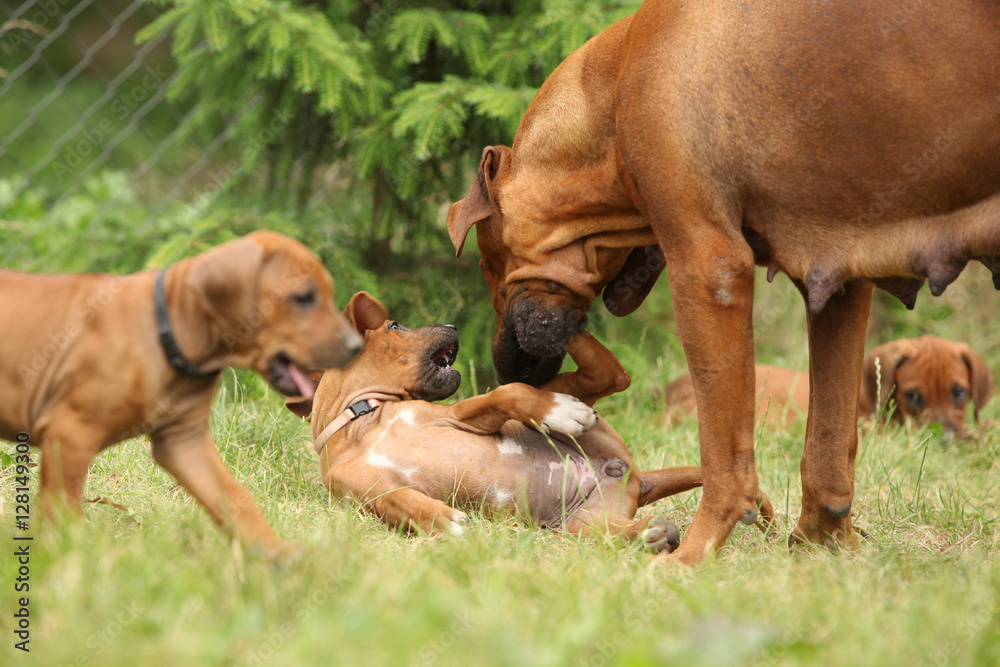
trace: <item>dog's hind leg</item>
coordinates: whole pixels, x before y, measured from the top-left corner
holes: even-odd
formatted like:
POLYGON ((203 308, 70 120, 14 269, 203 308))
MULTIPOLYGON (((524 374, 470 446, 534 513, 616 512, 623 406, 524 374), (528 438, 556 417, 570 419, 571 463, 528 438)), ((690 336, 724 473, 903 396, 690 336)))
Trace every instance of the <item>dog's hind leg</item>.
MULTIPOLYGON (((702 486, 702 478, 700 466, 683 466, 639 473, 641 484, 641 493, 639 497, 639 506, 642 507, 658 500, 702 486)), ((757 499, 759 511, 759 517, 748 514, 744 523, 755 523, 762 531, 767 532, 774 515, 773 506, 770 500, 764 494, 760 493, 757 499)))
MULTIPOLYGON (((568 534, 593 536, 603 534, 623 537, 632 541, 641 540, 647 549, 669 553, 677 547, 680 541, 679 531, 674 523, 664 517, 648 517, 638 520, 634 519, 639 503, 641 484, 634 470, 623 479, 614 473, 603 477, 599 484, 590 491, 583 506, 564 517, 562 530, 568 534)), ((620 471, 620 462, 610 461, 603 471, 597 471, 600 476, 607 475, 610 467, 620 471)))
MULTIPOLYGON (((856 546, 858 542, 851 520, 855 461, 858 443, 857 413, 864 352, 864 340, 874 285, 865 281, 852 281, 845 284, 843 293, 832 295, 820 312, 808 314, 810 356, 810 395, 805 447, 801 464, 803 491, 803 507, 797 527, 788 542, 807 541, 834 546, 856 546)), ((808 303, 806 291, 800 287, 808 303)))
POLYGON ((679 530, 674 522, 662 516, 648 517, 635 521, 621 517, 608 517, 597 508, 581 510, 566 518, 562 528, 566 534, 591 536, 606 534, 623 537, 631 541, 641 541, 645 548, 660 553, 670 553, 681 543, 679 530))
POLYGON ((90 464, 107 436, 84 419, 64 412, 59 420, 40 419, 41 426, 37 429, 40 438, 41 464, 40 502, 44 516, 51 518, 60 507, 79 515, 82 510, 82 496, 90 464))

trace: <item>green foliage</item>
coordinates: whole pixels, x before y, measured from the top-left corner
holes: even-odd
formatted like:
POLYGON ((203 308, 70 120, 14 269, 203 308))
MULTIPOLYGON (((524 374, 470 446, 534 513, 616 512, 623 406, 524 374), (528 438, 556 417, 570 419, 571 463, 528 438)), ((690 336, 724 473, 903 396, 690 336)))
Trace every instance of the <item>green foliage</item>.
MULTIPOLYGON (((131 272, 143 267, 145 259, 155 247, 178 232, 186 221, 175 216, 152 216, 149 208, 141 202, 133 186, 123 172, 101 171, 86 179, 78 192, 53 204, 54 196, 42 187, 28 188, 10 203, 5 214, 6 220, 0 222, 0 266, 44 272, 131 272)), ((20 183, 17 179, 0 179, 0 197, 16 189, 20 183)))
POLYGON ((352 172, 341 191, 370 198, 370 223, 365 241, 412 253, 414 236, 431 235, 438 205, 463 190, 470 167, 484 145, 510 141, 537 87, 564 57, 590 37, 639 6, 637 0, 580 3, 563 0, 477 3, 453 0, 412 8, 401 2, 246 0, 158 0, 168 11, 139 34, 140 41, 169 32, 178 69, 169 94, 194 108, 179 136, 198 131, 212 138, 228 125, 242 145, 243 171, 230 185, 258 194, 269 207, 275 205, 280 193, 293 193, 301 211, 310 196, 318 168, 335 162, 352 172), (401 238, 394 233, 400 226, 409 229, 401 238), (261 169, 267 174, 263 187, 258 179, 261 169))

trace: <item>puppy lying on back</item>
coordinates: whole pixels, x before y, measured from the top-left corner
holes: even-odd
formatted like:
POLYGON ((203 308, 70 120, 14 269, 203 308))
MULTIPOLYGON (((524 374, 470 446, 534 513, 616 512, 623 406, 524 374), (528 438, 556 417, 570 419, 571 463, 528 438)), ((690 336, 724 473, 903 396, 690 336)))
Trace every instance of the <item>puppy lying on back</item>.
MULTIPOLYGON (((903 339, 883 344, 870 351, 864 359, 858 418, 872 419, 879 405, 899 423, 912 419, 922 423, 941 423, 947 438, 968 436, 965 419, 969 402, 973 403, 973 419, 977 424, 979 411, 993 395, 995 377, 978 354, 967 345, 930 335, 912 339, 903 339)), ((786 425, 808 412, 809 378, 808 373, 760 364, 756 368, 757 418, 771 425, 786 425)), ((679 421, 695 413, 696 407, 692 383, 687 373, 665 387, 665 397, 669 419, 679 421)))
POLYGON ((284 543, 273 533, 246 490, 229 473, 218 454, 208 423, 221 369, 227 366, 254 369, 284 395, 312 394, 307 370, 346 365, 359 351, 363 341, 334 306, 331 277, 321 262, 303 245, 284 235, 260 230, 160 270, 121 276, 98 274, 38 275, 0 269, 0 438, 33 444, 41 448, 41 505, 48 514, 59 504, 79 513, 88 467, 96 454, 122 440, 149 434, 153 458, 204 506, 215 521, 244 542, 277 557, 285 550, 284 543))
POLYGON ((633 521, 637 507, 702 484, 698 466, 638 473, 620 436, 589 407, 600 397, 625 389, 631 380, 611 353, 586 332, 577 335, 566 348, 581 370, 559 375, 540 390, 523 383, 506 384, 488 393, 444 406, 429 402, 451 396, 460 385, 460 373, 452 367, 458 351, 459 337, 453 326, 433 326, 411 331, 388 319, 385 307, 368 295, 359 292, 343 313, 365 337, 365 349, 349 367, 324 373, 312 401, 289 399, 289 408, 303 416, 312 411, 312 428, 325 484, 336 496, 360 501, 390 526, 463 534, 469 519, 463 509, 478 509, 490 514, 521 514, 543 526, 573 533, 609 532, 639 539, 654 550, 673 550, 680 538, 675 524, 662 517, 633 521))

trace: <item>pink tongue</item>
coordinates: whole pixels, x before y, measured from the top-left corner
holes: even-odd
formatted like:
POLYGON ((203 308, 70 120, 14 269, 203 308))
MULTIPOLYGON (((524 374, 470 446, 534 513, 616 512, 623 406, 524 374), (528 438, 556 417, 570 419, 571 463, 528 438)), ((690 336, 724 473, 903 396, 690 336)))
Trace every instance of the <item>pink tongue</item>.
POLYGON ((315 387, 312 381, 293 363, 289 362, 288 368, 290 376, 298 389, 300 394, 304 399, 311 400, 315 393, 315 387))

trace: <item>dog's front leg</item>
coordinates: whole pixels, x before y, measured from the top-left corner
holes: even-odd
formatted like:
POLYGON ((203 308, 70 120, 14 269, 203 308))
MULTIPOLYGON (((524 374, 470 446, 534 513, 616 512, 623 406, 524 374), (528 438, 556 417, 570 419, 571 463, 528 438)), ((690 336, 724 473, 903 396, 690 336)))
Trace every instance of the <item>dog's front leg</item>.
POLYGON ((578 366, 578 370, 559 374, 552 380, 539 387, 546 391, 568 394, 576 397, 588 405, 593 406, 596 401, 606 396, 623 391, 629 387, 631 379, 614 354, 588 332, 584 331, 574 336, 566 346, 566 351, 578 366))
POLYGON ((221 459, 215 443, 207 429, 179 429, 156 433, 151 436, 153 458, 204 506, 218 525, 248 546, 261 547, 268 558, 280 557, 289 547, 276 536, 255 504, 250 494, 230 473, 221 459))
POLYGON ((684 563, 698 562, 724 543, 737 521, 756 523, 760 498, 754 460, 753 430, 755 381, 752 313, 754 281, 753 255, 742 238, 734 238, 724 230, 702 223, 685 230, 668 244, 664 243, 678 328, 690 369, 698 410, 703 496, 692 524, 674 556, 684 563))
POLYGON ((853 281, 845 284, 843 293, 833 295, 819 313, 808 315, 810 355, 810 396, 805 447, 801 464, 803 491, 803 506, 799 523, 789 542, 806 540, 829 545, 857 546, 857 538, 851 523, 855 460, 858 443, 857 411, 864 353, 864 340, 874 285, 865 281, 853 281))
POLYGON ((485 394, 460 401, 450 406, 446 416, 458 424, 483 433, 496 433, 509 419, 536 425, 546 432, 554 431, 577 437, 597 422, 596 411, 575 397, 541 390, 522 383, 510 383, 499 387, 485 394))

